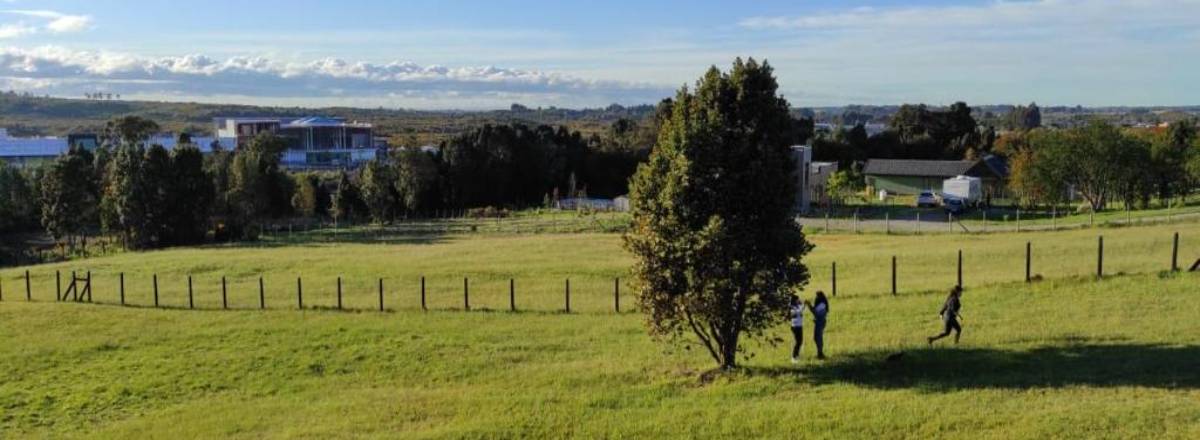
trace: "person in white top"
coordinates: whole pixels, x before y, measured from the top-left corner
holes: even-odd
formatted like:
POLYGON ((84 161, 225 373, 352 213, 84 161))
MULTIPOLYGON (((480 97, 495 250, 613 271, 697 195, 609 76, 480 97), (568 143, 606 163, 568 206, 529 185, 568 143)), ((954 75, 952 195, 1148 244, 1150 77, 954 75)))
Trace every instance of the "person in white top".
POLYGON ((803 343, 803 333, 802 329, 803 319, 803 315, 806 305, 800 301, 798 296, 792 294, 790 307, 791 325, 792 333, 794 337, 794 344, 792 352, 792 363, 798 363, 800 351, 803 343))

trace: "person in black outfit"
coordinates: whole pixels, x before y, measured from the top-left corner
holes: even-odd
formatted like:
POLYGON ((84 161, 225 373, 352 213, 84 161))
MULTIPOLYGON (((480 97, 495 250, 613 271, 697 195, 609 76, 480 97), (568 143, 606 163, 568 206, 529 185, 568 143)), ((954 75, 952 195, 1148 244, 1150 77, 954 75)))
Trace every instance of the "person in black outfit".
POLYGON ((823 291, 818 291, 816 294, 815 302, 808 306, 813 315, 813 324, 814 322, 813 335, 814 340, 817 350, 817 359, 826 359, 823 351, 824 343, 823 336, 826 324, 826 320, 829 310, 829 305, 828 300, 823 291))
POLYGON ((944 330, 941 334, 927 338, 928 344, 932 346, 933 342, 948 336, 953 331, 955 335, 955 344, 959 342, 962 330, 959 321, 959 312, 961 308, 961 288, 956 286, 952 288, 940 312, 940 315, 944 323, 944 330))

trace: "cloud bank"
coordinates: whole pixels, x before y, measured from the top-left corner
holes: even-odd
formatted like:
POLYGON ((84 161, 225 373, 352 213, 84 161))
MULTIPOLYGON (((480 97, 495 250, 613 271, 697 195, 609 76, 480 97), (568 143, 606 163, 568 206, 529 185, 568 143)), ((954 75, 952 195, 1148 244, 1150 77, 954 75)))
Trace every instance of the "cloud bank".
POLYGON ((11 88, 61 96, 75 96, 98 91, 134 96, 206 101, 219 96, 226 100, 282 103, 297 99, 333 105, 343 102, 389 106, 427 105, 434 101, 441 102, 440 107, 464 108, 499 107, 518 101, 535 105, 595 105, 652 102, 670 94, 670 90, 651 85, 628 82, 592 80, 558 73, 493 67, 466 67, 424 66, 409 62, 378 64, 329 58, 306 62, 281 62, 262 57, 237 57, 217 59, 197 54, 172 57, 143 57, 124 53, 80 51, 54 46, 29 49, 11 47, 0 49, 0 87, 11 88))

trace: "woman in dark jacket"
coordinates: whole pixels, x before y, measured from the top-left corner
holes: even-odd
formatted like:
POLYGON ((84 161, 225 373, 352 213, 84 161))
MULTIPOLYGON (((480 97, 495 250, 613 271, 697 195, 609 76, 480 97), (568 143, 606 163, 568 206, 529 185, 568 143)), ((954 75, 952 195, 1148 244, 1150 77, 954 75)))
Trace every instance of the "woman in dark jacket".
POLYGON ((813 321, 814 325, 813 336, 817 351, 817 359, 826 359, 823 351, 824 343, 823 336, 826 324, 826 318, 829 312, 829 305, 828 300, 823 291, 818 291, 814 302, 809 307, 813 315, 813 321))
POLYGON ((956 286, 952 288, 939 314, 944 322, 944 330, 941 334, 927 338, 929 345, 938 340, 947 336, 953 331, 955 335, 955 344, 959 342, 962 330, 959 321, 959 312, 961 308, 961 297, 962 289, 956 286))

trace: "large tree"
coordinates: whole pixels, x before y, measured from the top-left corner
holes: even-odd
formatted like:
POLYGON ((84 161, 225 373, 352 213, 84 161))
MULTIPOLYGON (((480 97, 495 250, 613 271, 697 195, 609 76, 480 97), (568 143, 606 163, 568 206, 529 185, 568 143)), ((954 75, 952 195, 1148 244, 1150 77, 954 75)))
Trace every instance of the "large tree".
POLYGON ((404 148, 394 151, 394 162, 396 173, 395 189, 400 199, 401 208, 405 211, 419 213, 431 208, 438 181, 437 165, 432 155, 415 148, 404 148))
POLYGON ((171 153, 171 167, 173 175, 167 182, 170 193, 167 200, 169 208, 167 215, 168 243, 178 245, 201 243, 206 237, 215 196, 215 191, 212 179, 204 170, 204 159, 200 150, 193 145, 179 145, 171 153))
POLYGON ((743 336, 763 337, 766 330, 786 315, 790 294, 807 283, 809 274, 801 259, 812 248, 791 215, 796 188, 788 129, 792 124, 787 101, 777 95, 777 84, 769 64, 737 60, 728 74, 713 67, 698 81, 694 92, 685 87, 677 93, 669 119, 663 124, 649 162, 640 166, 631 183, 632 225, 623 242, 636 258, 634 274, 641 310, 645 311, 650 332, 657 336, 680 341, 690 332, 723 369, 736 368, 743 336))
POLYGON ((94 180, 93 159, 92 153, 80 148, 70 148, 68 152, 60 156, 49 166, 40 182, 42 225, 56 240, 67 239, 68 246, 74 247, 74 237, 86 233, 88 227, 96 223, 99 204, 94 180))
MULTIPOLYGON (((294 182, 280 168, 280 156, 287 146, 282 139, 270 134, 261 134, 245 147, 240 149, 233 155, 228 176, 229 189, 226 198, 230 212, 226 219, 226 226, 233 235, 240 235, 247 238, 257 236, 253 226, 264 218, 277 217, 290 212, 294 182)), ((219 181, 215 186, 220 187, 219 181)))
POLYGON ((160 127, 156 122, 136 116, 124 116, 108 121, 102 134, 103 141, 107 146, 116 147, 126 145, 136 146, 141 145, 151 136, 159 131, 160 127))
POLYGON ((5 162, 0 161, 0 214, 0 233, 4 233, 35 228, 38 222, 38 203, 35 189, 27 175, 17 168, 8 166, 5 162))
POLYGON ((366 163, 359 172, 359 177, 361 196, 368 209, 371 220, 378 223, 385 223, 390 221, 395 217, 398 210, 398 197, 394 188, 396 180, 394 168, 389 163, 377 160, 373 160, 366 163))

